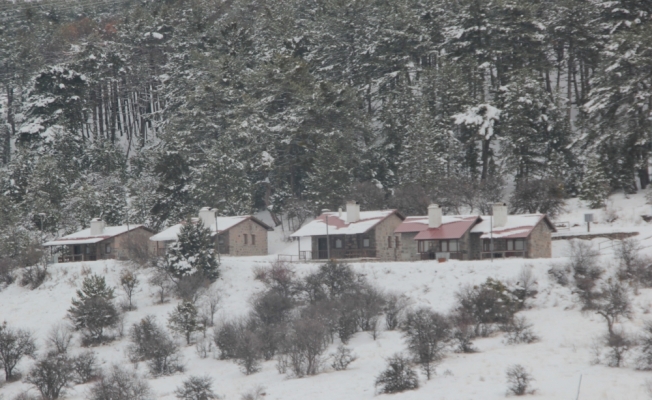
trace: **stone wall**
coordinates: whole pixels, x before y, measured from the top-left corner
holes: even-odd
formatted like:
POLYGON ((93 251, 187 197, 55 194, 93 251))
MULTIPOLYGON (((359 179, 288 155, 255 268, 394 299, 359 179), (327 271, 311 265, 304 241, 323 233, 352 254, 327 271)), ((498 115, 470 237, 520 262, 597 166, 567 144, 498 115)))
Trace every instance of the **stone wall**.
POLYGON ((420 255, 418 252, 418 242, 414 239, 418 232, 410 232, 404 233, 397 234, 400 239, 400 261, 415 261, 420 260, 420 255))
POLYGON ((229 255, 234 256, 243 256, 266 255, 268 254, 267 230, 257 223, 253 222, 250 218, 229 229, 228 241, 229 245, 229 255), (255 235, 255 244, 252 244, 252 235, 255 235), (247 235, 247 243, 244 242, 244 235, 247 235))
POLYGON ((527 242, 528 258, 551 258, 551 230, 543 219, 534 229, 530 234, 527 242))
POLYGON ((391 261, 398 260, 401 252, 400 235, 393 233, 403 220, 394 213, 376 225, 375 230, 376 254, 377 258, 381 260, 391 261), (389 248, 388 237, 392 237, 392 246, 389 248), (396 241, 397 237, 399 241, 399 248, 396 247, 396 241))

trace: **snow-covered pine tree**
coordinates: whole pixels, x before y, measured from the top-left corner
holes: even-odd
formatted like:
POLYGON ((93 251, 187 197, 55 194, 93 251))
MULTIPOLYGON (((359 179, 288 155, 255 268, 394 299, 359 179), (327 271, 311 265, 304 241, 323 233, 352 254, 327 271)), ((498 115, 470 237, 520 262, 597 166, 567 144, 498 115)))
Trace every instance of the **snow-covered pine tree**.
POLYGON ((203 226, 202 221, 189 220, 184 224, 179 233, 177 241, 169 249, 165 257, 165 266, 168 271, 174 278, 179 280, 187 277, 200 275, 212 282, 219 278, 219 264, 215 256, 214 249, 214 245, 209 228, 203 226))
POLYGON ((603 207, 610 193, 610 181, 607 174, 604 169, 604 165, 600 161, 601 157, 597 155, 589 158, 584 170, 584 175, 581 183, 579 196, 581 200, 588 202, 589 207, 594 209, 603 207))

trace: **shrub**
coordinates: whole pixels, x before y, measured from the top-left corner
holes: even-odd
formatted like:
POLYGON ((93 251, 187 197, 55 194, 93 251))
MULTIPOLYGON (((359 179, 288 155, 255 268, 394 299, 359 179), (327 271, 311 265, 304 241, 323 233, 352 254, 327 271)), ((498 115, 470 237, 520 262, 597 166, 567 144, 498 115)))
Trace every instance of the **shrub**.
POLYGON ((187 345, 190 345, 192 334, 198 330, 198 312, 194 304, 188 301, 185 301, 177 306, 173 312, 169 314, 168 323, 171 330, 185 336, 187 345))
POLYGON ((218 399, 218 396, 213 392, 212 387, 213 382, 211 378, 207 376, 203 377, 196 376, 192 376, 182 383, 182 385, 175 390, 175 394, 178 399, 185 400, 207 400, 218 399))
POLYGON ((629 335, 622 331, 617 331, 616 330, 607 333, 604 337, 603 340, 608 349, 606 356, 607 365, 611 367, 621 367, 624 361, 626 353, 634 346, 635 342, 629 335))
POLYGON ((346 370, 348 367, 348 365, 355 361, 357 357, 350 349, 341 344, 338 347, 336 352, 331 354, 331 358, 332 360, 331 364, 332 368, 338 371, 346 370))
POLYGON ((283 370, 286 365, 294 377, 302 377, 306 375, 314 375, 318 373, 322 365, 322 355, 328 344, 328 327, 319 320, 308 318, 300 318, 292 322, 290 331, 283 345, 283 353, 278 357, 279 370, 283 370))
POLYGON ((236 358, 237 352, 238 339, 242 330, 242 325, 244 324, 234 321, 222 323, 219 328, 214 330, 213 340, 219 352, 219 358, 223 360, 236 358))
POLYGON ((505 339, 507 344, 511 345, 523 343, 532 343, 539 340, 538 336, 536 336, 532 330, 532 324, 529 323, 525 317, 515 317, 509 324, 504 325, 502 329, 506 332, 505 339))
POLYGON ((129 357, 132 362, 146 361, 151 374, 155 376, 168 375, 184 370, 178 352, 178 347, 161 326, 156 323, 154 316, 147 316, 132 327, 129 334, 132 343, 128 348, 129 357))
POLYGON ((47 341, 50 347, 56 352, 62 354, 67 353, 68 348, 73 337, 73 328, 68 324, 64 323, 60 323, 53 326, 50 330, 47 337, 47 341))
POLYGON ((599 298, 599 294, 596 290, 597 282, 602 275, 603 271, 597 265, 599 257, 599 252, 595 251, 590 243, 579 240, 571 241, 570 267, 578 294, 584 310, 595 309, 595 301, 599 298))
POLYGON ((387 359, 387 369, 384 371, 376 378, 375 385, 380 393, 395 393, 404 391, 417 389, 419 385, 417 373, 411 367, 409 359, 399 354, 397 354, 387 359))
POLYGON ((92 351, 88 350, 78 355, 71 360, 74 372, 74 381, 79 384, 87 383, 99 377, 100 373, 98 368, 96 354, 92 351))
POLYGON ((101 376, 100 380, 91 387, 89 395, 89 400, 153 400, 154 398, 151 393, 150 387, 135 371, 131 371, 124 369, 117 365, 113 365, 109 371, 101 376))
POLYGON ((652 370, 652 321, 647 321, 645 324, 643 334, 640 339, 640 350, 638 356, 636 360, 636 369, 648 371, 652 370))
POLYGON ((26 381, 36 387, 44 399, 58 399, 64 393, 64 389, 67 388, 74 377, 74 371, 73 364, 69 358, 64 354, 49 353, 44 359, 38 361, 29 374, 26 381))
POLYGON ((237 364, 240 366, 241 370, 244 374, 249 375, 257 372, 260 370, 261 350, 261 342, 255 333, 244 328, 238 336, 236 344, 236 352, 235 356, 237 364))
POLYGON ((521 302, 516 301, 515 297, 502 282, 489 278, 485 283, 479 286, 465 288, 456 294, 459 304, 457 308, 456 313, 462 318, 469 321, 473 321, 476 336, 487 336, 491 331, 493 324, 505 324, 511 321, 521 302))
POLYGON ((28 331, 10 328, 5 321, 0 327, 0 364, 5 372, 5 379, 8 381, 12 380, 15 368, 19 361, 25 356, 35 357, 36 347, 32 334, 28 331))
POLYGON ((434 367, 444 358, 444 350, 451 337, 452 331, 450 322, 447 318, 431 310, 422 307, 421 309, 408 313, 404 325, 402 326, 403 336, 407 343, 408 349, 416 362, 421 366, 428 380, 434 372, 434 367))
POLYGON ((265 391, 265 387, 261 386, 257 386, 248 392, 243 394, 242 393, 241 400, 263 400, 266 395, 265 391))
POLYGON ((39 264, 23 268, 20 283, 21 286, 27 286, 31 289, 36 289, 44 282, 48 275, 47 264, 37 265, 39 264))
POLYGON ((530 388, 533 378, 521 364, 517 364, 508 368, 506 373, 507 377, 508 388, 508 392, 517 396, 521 396, 527 394, 531 394, 535 392, 530 388))
POLYGON ((409 300, 405 296, 401 296, 394 294, 389 294, 386 298, 384 309, 386 326, 387 330, 393 330, 397 328, 401 322, 406 308, 409 306, 409 300))
POLYGON ((100 343, 106 339, 104 335, 106 329, 115 327, 119 320, 119 316, 118 311, 113 303, 114 295, 114 289, 107 286, 105 278, 97 275, 92 275, 85 278, 82 284, 82 288, 76 292, 78 299, 73 299, 72 306, 68 311, 68 316, 73 322, 76 329, 84 331, 84 341, 86 344, 95 343, 100 343))

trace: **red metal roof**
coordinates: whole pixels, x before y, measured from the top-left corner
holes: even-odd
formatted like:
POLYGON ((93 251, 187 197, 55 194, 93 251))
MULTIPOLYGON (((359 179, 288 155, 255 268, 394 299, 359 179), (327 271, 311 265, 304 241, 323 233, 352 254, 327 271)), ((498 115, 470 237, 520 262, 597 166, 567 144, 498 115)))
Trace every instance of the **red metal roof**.
POLYGON ((415 240, 430 240, 453 239, 459 239, 472 227, 476 224, 481 221, 481 217, 476 216, 470 217, 463 217, 455 219, 449 222, 444 221, 440 227, 436 228, 429 228, 427 224, 409 221, 402 229, 401 232, 420 232, 415 236, 415 240), (420 227, 416 225, 422 225, 420 227))

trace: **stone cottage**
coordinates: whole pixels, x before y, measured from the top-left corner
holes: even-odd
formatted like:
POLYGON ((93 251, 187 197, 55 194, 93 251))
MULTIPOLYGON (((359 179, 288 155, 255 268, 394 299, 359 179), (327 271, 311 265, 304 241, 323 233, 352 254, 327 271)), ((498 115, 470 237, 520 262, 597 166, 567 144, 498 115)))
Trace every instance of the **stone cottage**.
POLYGON ((506 203, 493 203, 491 216, 463 215, 443 216, 440 207, 435 204, 428 206, 428 216, 408 217, 397 227, 395 234, 400 236, 400 259, 408 261, 445 258, 464 260, 475 260, 493 258, 521 257, 526 258, 551 258, 551 233, 557 230, 545 214, 508 215, 506 203))
POLYGON ((357 202, 351 201, 346 204, 346 211, 339 210, 335 212, 327 211, 291 235, 293 237, 311 237, 311 253, 312 259, 339 259, 370 258, 382 260, 399 260, 400 238, 394 232, 404 219, 403 215, 396 210, 360 211, 360 206, 357 202))
POLYGON ((153 254, 154 250, 148 240, 155 232, 151 229, 141 225, 106 226, 102 219, 93 219, 90 223, 90 227, 66 236, 45 243, 42 245, 49 248, 55 262, 73 262, 92 261, 106 259, 128 259, 129 252, 137 247, 153 254))
POLYGON ((443 258, 466 260, 471 259, 471 229, 483 220, 478 215, 463 215, 443 216, 441 208, 435 204, 431 204, 428 208, 428 215, 407 217, 395 230, 395 234, 400 237, 400 260, 410 261, 443 258))
MULTIPOLYGON (((223 217, 216 217, 215 210, 204 206, 199 212, 198 218, 192 221, 201 221, 204 226, 210 229, 220 255, 242 256, 268 255, 268 239, 267 234, 274 229, 251 215, 223 217)), ((150 238, 154 245, 156 253, 160 256, 164 255, 167 249, 172 243, 176 242, 181 229, 186 222, 182 222, 166 229, 150 238)))

